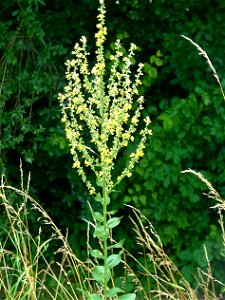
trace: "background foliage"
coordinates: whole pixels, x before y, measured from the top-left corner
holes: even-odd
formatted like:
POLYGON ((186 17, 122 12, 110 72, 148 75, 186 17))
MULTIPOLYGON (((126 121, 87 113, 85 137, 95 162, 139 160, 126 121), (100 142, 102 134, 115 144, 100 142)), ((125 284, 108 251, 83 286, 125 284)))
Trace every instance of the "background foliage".
MULTIPOLYGON (((107 23, 109 34, 107 58, 116 38, 120 38, 125 45, 135 42, 139 47, 137 60, 145 63, 142 91, 146 99, 144 114, 151 116, 154 135, 146 148, 146 154, 135 171, 133 176, 119 186, 112 205, 112 209, 119 209, 126 215, 124 203, 129 203, 140 209, 151 221, 158 231, 167 250, 182 268, 185 274, 190 280, 196 265, 205 266, 206 262, 202 258, 204 242, 207 246, 210 259, 219 276, 223 276, 224 264, 218 255, 220 238, 215 220, 215 213, 208 209, 213 203, 201 194, 203 187, 195 178, 179 173, 189 167, 204 173, 223 197, 225 193, 225 171, 224 167, 225 151, 224 134, 225 114, 224 103, 210 69, 194 48, 179 36, 183 34, 191 38, 207 51, 220 77, 223 77, 225 40, 224 22, 225 4, 221 1, 175 1, 159 0, 150 2, 146 0, 122 0, 118 1, 106 0, 108 15, 107 23)), ((0 168, 7 176, 7 181, 14 185, 19 185, 19 160, 22 159, 25 171, 31 171, 31 191, 33 196, 41 202, 64 232, 69 227, 71 243, 81 256, 86 245, 85 223, 80 220, 88 214, 86 200, 89 199, 85 188, 71 167, 72 163, 60 118, 59 106, 57 96, 64 84, 64 62, 69 56, 74 44, 82 35, 86 35, 92 51, 98 2, 91 0, 74 1, 2 0, 0 4, 0 54, 1 58, 0 79, 0 168)), ((123 226, 118 235, 125 237, 127 245, 135 252, 135 247, 124 217, 123 226)))

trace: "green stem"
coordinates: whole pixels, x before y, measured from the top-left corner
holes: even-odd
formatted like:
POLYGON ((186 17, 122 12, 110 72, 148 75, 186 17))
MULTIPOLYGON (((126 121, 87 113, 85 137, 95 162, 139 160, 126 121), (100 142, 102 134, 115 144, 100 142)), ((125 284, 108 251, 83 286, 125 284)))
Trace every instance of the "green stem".
POLYGON ((104 235, 103 246, 104 264, 104 280, 103 295, 103 299, 106 300, 106 296, 105 296, 107 292, 108 287, 107 284, 107 259, 108 255, 107 250, 107 228, 106 224, 107 220, 107 195, 108 197, 106 190, 105 182, 104 181, 103 190, 103 219, 104 235))

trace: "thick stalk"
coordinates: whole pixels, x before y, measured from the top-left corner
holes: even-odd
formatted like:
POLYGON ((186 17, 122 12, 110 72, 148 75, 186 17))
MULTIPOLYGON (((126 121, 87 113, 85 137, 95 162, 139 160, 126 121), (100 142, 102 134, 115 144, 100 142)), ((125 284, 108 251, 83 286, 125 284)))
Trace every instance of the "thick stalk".
POLYGON ((104 235, 103 246, 104 264, 104 280, 103 295, 103 299, 106 300, 106 296, 108 286, 107 285, 107 259, 108 255, 107 246, 107 238, 108 240, 107 232, 107 228, 106 224, 107 220, 107 195, 108 197, 106 190, 106 185, 104 181, 103 188, 103 219, 104 235))

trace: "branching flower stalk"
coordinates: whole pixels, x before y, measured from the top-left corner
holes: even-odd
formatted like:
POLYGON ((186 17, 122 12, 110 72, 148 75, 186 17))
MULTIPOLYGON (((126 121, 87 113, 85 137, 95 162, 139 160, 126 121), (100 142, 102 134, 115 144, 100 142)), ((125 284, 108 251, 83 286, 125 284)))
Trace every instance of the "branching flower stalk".
MULTIPOLYGON (((97 223, 93 234, 102 243, 103 253, 96 249, 91 251, 92 256, 96 259, 104 261, 103 265, 94 265, 92 274, 94 278, 102 287, 101 296, 93 295, 94 299, 107 299, 111 297, 117 297, 117 293, 123 292, 118 288, 114 287, 109 289, 109 283, 111 275, 111 269, 120 263, 122 251, 117 254, 108 255, 108 250, 112 248, 120 248, 121 242, 113 246, 108 246, 109 231, 120 223, 120 217, 112 217, 113 213, 108 213, 108 206, 110 202, 110 195, 118 183, 125 177, 131 177, 134 166, 144 154, 146 138, 153 133, 149 128, 150 121, 149 117, 144 118, 145 126, 143 130, 137 130, 141 115, 144 99, 139 93, 143 65, 139 64, 135 75, 131 70, 134 53, 136 46, 132 43, 127 55, 123 53, 120 40, 116 40, 114 53, 109 57, 110 71, 106 64, 104 45, 106 39, 107 31, 105 24, 105 7, 104 0, 100 0, 96 38, 96 61, 93 67, 88 62, 87 41, 85 36, 81 37, 80 43, 76 43, 73 52, 74 58, 66 61, 66 78, 68 82, 64 89, 64 93, 59 94, 62 117, 62 121, 65 125, 66 136, 70 143, 70 150, 73 157, 73 166, 78 172, 93 198, 102 204, 102 213, 92 212, 97 223), (128 147, 128 143, 134 143, 138 131, 139 135, 136 150, 130 156, 126 166, 119 175, 115 175, 114 169, 116 160, 122 148, 128 147), (96 176, 96 183, 92 182, 87 175, 91 170, 96 176)), ((129 294, 131 300, 136 298, 133 294, 129 294)))

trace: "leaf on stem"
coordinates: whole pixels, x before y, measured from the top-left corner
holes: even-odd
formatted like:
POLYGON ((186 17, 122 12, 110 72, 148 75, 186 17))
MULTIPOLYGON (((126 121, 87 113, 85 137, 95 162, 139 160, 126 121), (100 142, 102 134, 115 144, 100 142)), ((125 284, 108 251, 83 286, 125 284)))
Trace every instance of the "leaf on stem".
POLYGON ((136 298, 136 294, 132 293, 129 293, 122 295, 117 298, 117 300, 135 300, 136 298))
POLYGON ((104 227, 101 225, 97 225, 94 231, 94 234, 93 235, 95 239, 96 237, 100 240, 103 241, 105 237, 105 235, 107 239, 109 235, 109 230, 110 229, 106 228, 106 234, 104 231, 104 227))
POLYGON ((97 186, 102 187, 103 185, 102 181, 101 181, 97 178, 96 182, 97 186))
POLYGON ((119 211, 115 210, 110 210, 112 211, 108 211, 107 214, 110 216, 115 214, 119 211))
POLYGON ((123 247, 124 240, 121 240, 121 241, 108 247, 108 249, 113 249, 118 248, 116 249, 121 248, 123 247))
MULTIPOLYGON (((100 194, 98 194, 95 198, 95 200, 103 204, 103 196, 102 198, 100 194)), ((110 197, 108 196, 106 196, 106 205, 109 205, 110 203, 110 197)))
POLYGON ((101 203, 103 203, 103 200, 100 194, 98 193, 95 198, 95 200, 101 203))
POLYGON ((89 300, 102 300, 102 298, 97 294, 89 294, 88 299, 89 300))
POLYGON ((102 252, 100 250, 96 249, 92 249, 90 252, 93 257, 96 258, 100 259, 104 257, 102 252))
POLYGON ((94 212, 93 215, 93 216, 96 221, 103 222, 103 215, 102 214, 98 212, 94 212))
POLYGON ((107 292, 105 296, 108 297, 113 297, 117 296, 117 293, 122 293, 123 291, 123 290, 117 287, 114 287, 112 288, 107 292))
POLYGON ((114 267, 120 263, 122 258, 121 259, 121 255, 119 254, 114 254, 110 255, 107 259, 107 267, 110 269, 114 267))
POLYGON ((115 227, 119 224, 122 217, 114 217, 110 219, 109 219, 106 224, 107 228, 111 229, 115 227))
POLYGON ((104 273, 104 266, 95 266, 92 272, 92 275, 95 280, 100 284, 103 285, 104 283, 104 279, 106 279, 107 283, 110 279, 111 274, 109 269, 107 269, 106 278, 104 278, 105 274, 104 273))
POLYGON ((106 196, 106 205, 109 205, 110 203, 110 197, 108 196, 106 196))

